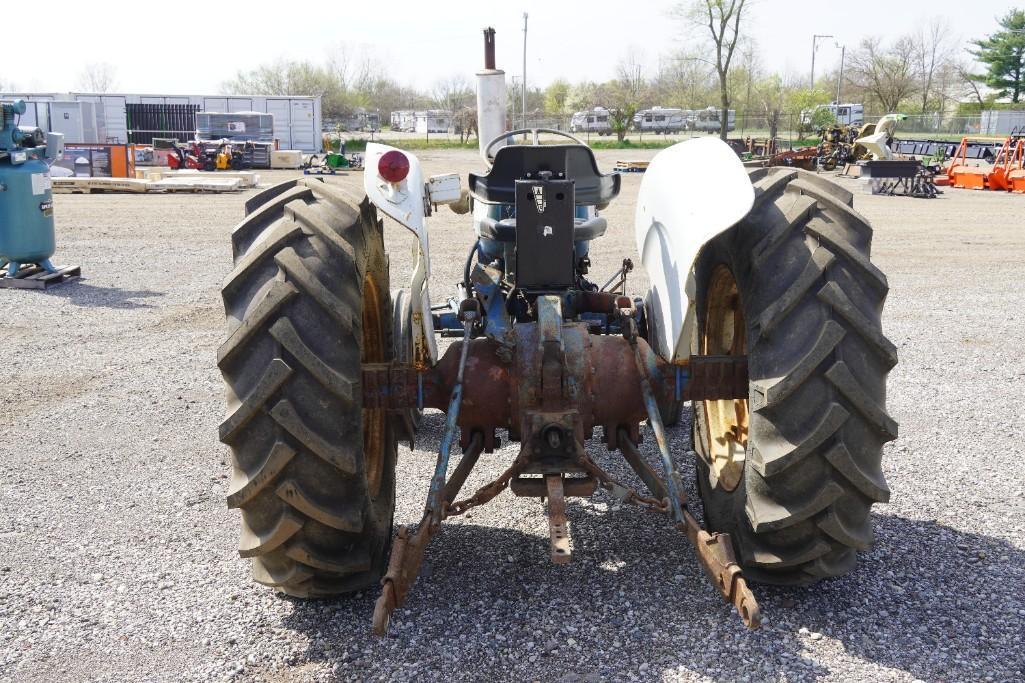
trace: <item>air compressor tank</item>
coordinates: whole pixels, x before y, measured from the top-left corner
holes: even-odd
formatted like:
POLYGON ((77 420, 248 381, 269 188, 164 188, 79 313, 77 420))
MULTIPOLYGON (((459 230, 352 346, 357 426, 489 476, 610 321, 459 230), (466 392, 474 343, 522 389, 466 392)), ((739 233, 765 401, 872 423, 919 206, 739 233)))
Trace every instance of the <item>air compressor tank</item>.
POLYGON ((55 234, 51 182, 47 159, 58 158, 63 152, 63 138, 58 134, 45 135, 39 128, 17 127, 15 117, 25 112, 25 103, 21 100, 1 103, 4 127, 0 131, 0 264, 6 263, 9 275, 14 276, 21 264, 37 264, 49 271, 55 270, 49 260, 55 250, 55 234))

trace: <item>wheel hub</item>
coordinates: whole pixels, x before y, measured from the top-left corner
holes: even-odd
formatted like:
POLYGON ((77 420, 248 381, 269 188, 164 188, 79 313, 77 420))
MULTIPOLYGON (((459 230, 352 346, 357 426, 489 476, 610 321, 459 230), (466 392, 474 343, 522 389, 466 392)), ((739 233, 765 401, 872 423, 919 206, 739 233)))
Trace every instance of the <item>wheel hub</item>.
MULTIPOLYGON (((712 484, 729 491, 735 490, 742 478, 748 438, 748 401, 744 399, 726 399, 701 402, 696 428, 695 444, 708 465, 712 484)), ((724 265, 720 265, 712 273, 708 289, 705 320, 699 341, 701 355, 747 355, 745 323, 737 283, 731 271, 724 265)))

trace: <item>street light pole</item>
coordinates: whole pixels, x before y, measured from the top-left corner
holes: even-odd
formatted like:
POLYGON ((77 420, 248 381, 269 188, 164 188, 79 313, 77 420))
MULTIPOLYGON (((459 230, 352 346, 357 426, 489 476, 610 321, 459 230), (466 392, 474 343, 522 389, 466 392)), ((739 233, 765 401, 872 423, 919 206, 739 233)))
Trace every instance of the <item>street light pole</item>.
POLYGON ((814 91, 815 83, 814 79, 815 67, 815 59, 817 48, 817 43, 820 38, 832 38, 832 35, 813 34, 813 46, 811 66, 811 87, 814 91))

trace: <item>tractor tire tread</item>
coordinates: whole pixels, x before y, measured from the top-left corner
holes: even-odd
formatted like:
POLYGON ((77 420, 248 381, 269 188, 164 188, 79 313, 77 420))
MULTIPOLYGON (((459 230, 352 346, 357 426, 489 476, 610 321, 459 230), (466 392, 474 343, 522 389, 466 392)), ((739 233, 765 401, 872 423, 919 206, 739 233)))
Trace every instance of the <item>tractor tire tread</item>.
POLYGON ((706 460, 698 457, 698 484, 710 528, 731 533, 745 574, 753 581, 799 586, 848 572, 855 566, 858 552, 872 547, 871 505, 890 499, 881 465, 882 445, 896 437, 898 425, 885 410, 886 375, 898 361, 896 347, 882 334, 881 315, 888 287, 885 275, 869 261, 872 228, 852 207, 853 194, 812 173, 795 169, 769 169, 751 176, 756 189, 755 206, 745 219, 707 245, 698 260, 698 320, 703 321, 703 278, 719 263, 727 263, 737 279, 748 328, 748 356, 751 375, 749 445, 741 484, 731 493, 715 486, 706 460))
POLYGON ((362 340, 365 275, 373 273, 385 331, 384 348, 389 348, 391 308, 381 224, 372 205, 322 182, 296 178, 259 193, 246 204, 247 216, 232 233, 235 266, 222 291, 230 333, 218 351, 218 364, 228 388, 229 411, 220 428, 220 438, 232 448, 233 473, 226 504, 241 511, 242 531, 239 554, 251 559, 253 580, 297 597, 325 597, 362 590, 377 584, 386 567, 394 506, 394 472, 397 443, 389 426, 384 433, 384 474, 377 497, 370 495, 364 451, 361 387, 362 340))

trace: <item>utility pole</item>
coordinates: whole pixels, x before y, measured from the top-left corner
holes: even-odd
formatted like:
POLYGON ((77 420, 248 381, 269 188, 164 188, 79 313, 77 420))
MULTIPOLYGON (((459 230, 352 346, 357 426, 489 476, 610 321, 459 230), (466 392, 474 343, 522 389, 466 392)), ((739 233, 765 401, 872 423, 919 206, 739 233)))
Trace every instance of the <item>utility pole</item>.
POLYGON ((528 13, 524 11, 523 16, 524 23, 523 30, 524 37, 523 52, 523 65, 521 89, 521 102, 522 128, 526 128, 526 97, 527 79, 526 75, 527 53, 527 29, 528 13))
POLYGON ((811 87, 814 91, 815 83, 814 79, 815 67, 815 59, 817 48, 817 43, 820 38, 832 38, 832 35, 827 35, 813 34, 813 46, 811 68, 811 87))

